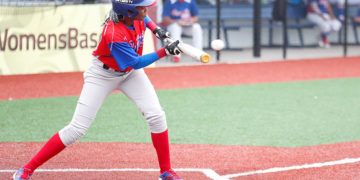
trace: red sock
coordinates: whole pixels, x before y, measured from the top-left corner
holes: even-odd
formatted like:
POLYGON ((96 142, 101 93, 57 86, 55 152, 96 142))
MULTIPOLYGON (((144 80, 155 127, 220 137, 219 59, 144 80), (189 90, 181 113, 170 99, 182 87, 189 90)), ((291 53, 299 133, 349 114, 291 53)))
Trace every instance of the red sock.
POLYGON ((60 152, 65 148, 65 146, 61 140, 58 133, 57 133, 52 137, 48 140, 48 141, 40 150, 24 167, 33 171, 41 165, 60 152))
POLYGON ((171 169, 170 158, 169 143, 168 136, 168 132, 167 130, 161 133, 151 133, 151 135, 152 141, 157 153, 160 169, 161 174, 162 173, 171 169))

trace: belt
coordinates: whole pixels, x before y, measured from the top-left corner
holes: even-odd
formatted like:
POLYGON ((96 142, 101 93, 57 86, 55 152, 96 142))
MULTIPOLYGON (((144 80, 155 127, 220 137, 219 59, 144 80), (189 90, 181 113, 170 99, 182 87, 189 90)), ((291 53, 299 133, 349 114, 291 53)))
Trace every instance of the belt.
POLYGON ((102 67, 104 68, 102 69, 109 70, 116 72, 121 73, 121 75, 124 75, 130 72, 128 71, 122 71, 116 70, 112 68, 111 68, 105 64, 104 63, 102 67))

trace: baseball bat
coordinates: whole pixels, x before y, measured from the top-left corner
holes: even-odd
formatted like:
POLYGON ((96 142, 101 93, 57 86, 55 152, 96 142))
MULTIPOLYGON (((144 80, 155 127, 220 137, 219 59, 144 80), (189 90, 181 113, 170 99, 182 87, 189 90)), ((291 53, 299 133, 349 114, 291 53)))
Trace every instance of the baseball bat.
MULTIPOLYGON (((208 63, 210 61, 211 57, 209 54, 188 44, 180 41, 180 43, 178 45, 179 49, 185 54, 189 55, 189 56, 198 60, 203 63, 208 63)), ((176 41, 170 38, 166 38, 165 41, 166 42, 171 43, 176 41)))

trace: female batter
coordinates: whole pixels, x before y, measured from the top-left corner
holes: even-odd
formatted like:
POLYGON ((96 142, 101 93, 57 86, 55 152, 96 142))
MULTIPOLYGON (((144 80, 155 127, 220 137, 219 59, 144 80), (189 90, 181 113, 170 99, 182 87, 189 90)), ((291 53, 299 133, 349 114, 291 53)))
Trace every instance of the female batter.
POLYGON ((154 88, 142 68, 167 55, 177 55, 181 53, 177 46, 179 41, 169 44, 153 53, 147 54, 142 56, 143 43, 145 28, 149 28, 160 39, 168 38, 168 32, 158 27, 147 15, 147 7, 154 5, 156 0, 112 0, 112 10, 109 17, 105 22, 100 41, 98 46, 93 53, 95 57, 89 68, 84 74, 84 85, 78 101, 76 109, 71 122, 52 137, 48 141, 36 155, 13 175, 13 179, 20 180, 29 179, 35 170, 41 165, 60 152, 66 147, 78 140, 85 134, 94 120, 99 109, 105 99, 113 90, 118 89, 122 91, 129 99, 135 103, 145 118, 151 133, 151 139, 157 153, 160 169, 160 179, 182 179, 171 169, 168 134, 165 114, 160 104, 154 88))

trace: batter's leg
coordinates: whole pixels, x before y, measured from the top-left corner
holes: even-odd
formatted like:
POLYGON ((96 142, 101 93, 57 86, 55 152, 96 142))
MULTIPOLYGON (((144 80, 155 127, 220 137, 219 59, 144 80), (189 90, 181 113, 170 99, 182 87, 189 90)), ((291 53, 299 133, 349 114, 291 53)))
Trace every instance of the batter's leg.
POLYGON ((76 109, 72 120, 69 125, 68 125, 54 135, 30 161, 29 163, 24 166, 24 169, 28 170, 32 172, 41 165, 54 156, 60 152, 68 145, 74 142, 82 136, 87 130, 90 126, 94 119, 98 110, 102 104, 105 99, 113 89, 118 86, 119 82, 119 78, 113 75, 100 67, 97 61, 94 61, 94 63, 84 74, 84 84, 76 109))
POLYGON ((157 153, 160 169, 161 173, 167 171, 171 169, 170 159, 169 144, 167 127, 165 114, 159 102, 159 100, 154 88, 143 69, 141 69, 133 72, 126 80, 122 82, 119 89, 130 99, 133 101, 142 113, 146 120, 149 128, 151 132, 152 141, 157 153))
POLYGON ((136 70, 128 76, 126 80, 121 83, 119 89, 133 102, 134 102, 145 118, 148 124, 150 131, 154 133, 159 133, 164 131, 167 129, 166 118, 165 114, 160 104, 158 97, 154 88, 143 69, 138 69, 140 70, 136 70))
POLYGON ((119 82, 119 77, 113 75, 100 67, 94 66, 90 70, 84 74, 84 84, 83 89, 79 98, 76 109, 71 122, 59 132, 60 137, 64 144, 67 146, 73 143, 82 137, 87 131, 90 126, 94 120, 99 109, 103 103, 106 97, 118 86, 119 82))

